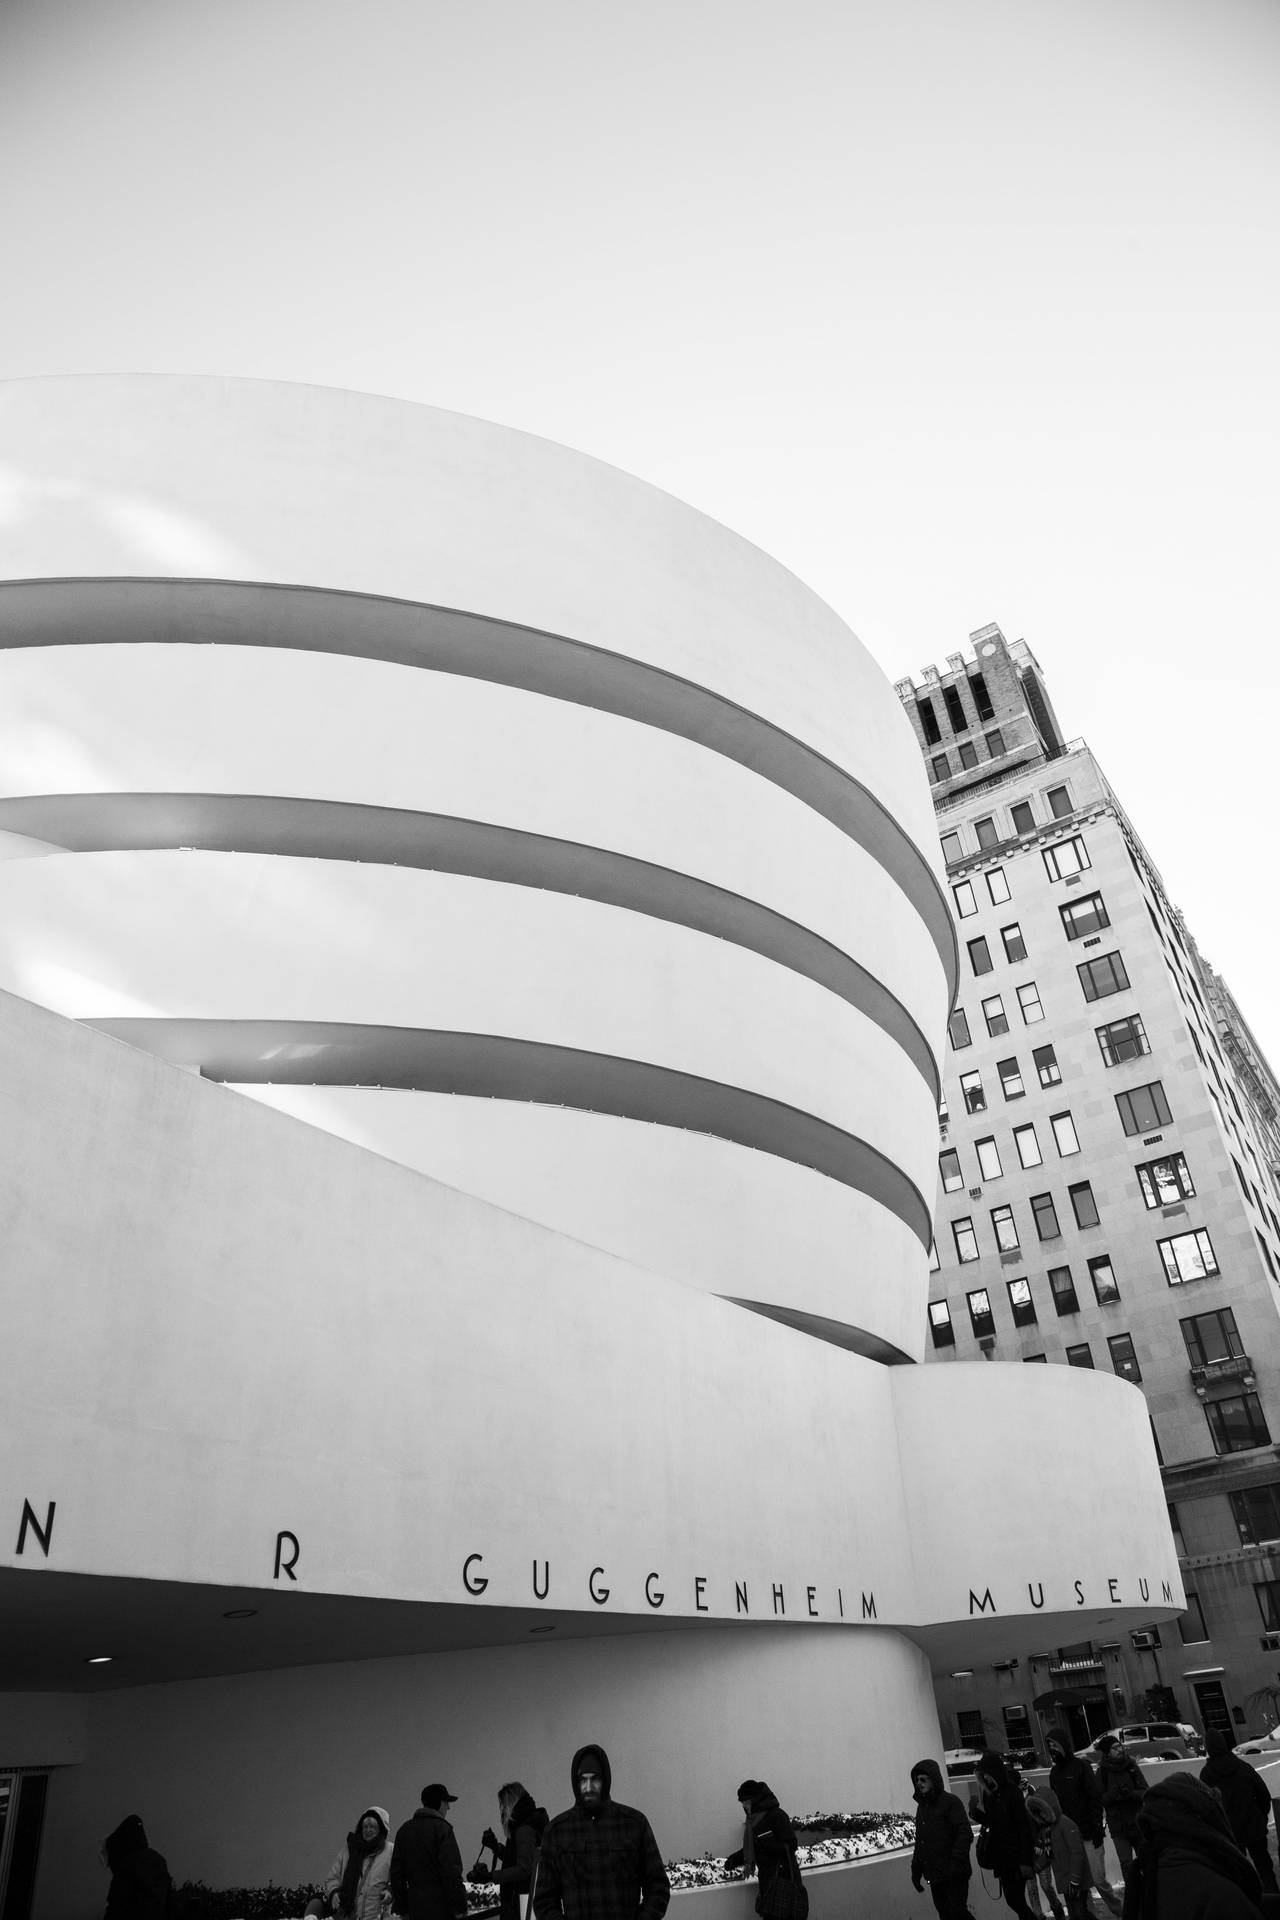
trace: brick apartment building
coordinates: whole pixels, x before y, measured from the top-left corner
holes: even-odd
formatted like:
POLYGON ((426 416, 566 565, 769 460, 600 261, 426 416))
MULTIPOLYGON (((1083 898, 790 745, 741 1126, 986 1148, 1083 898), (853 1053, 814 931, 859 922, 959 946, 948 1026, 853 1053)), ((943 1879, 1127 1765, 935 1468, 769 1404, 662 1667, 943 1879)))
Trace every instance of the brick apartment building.
MULTIPOLYGON (((1064 740, 1034 655, 990 625, 970 636, 973 649, 896 686, 928 764, 961 950, 961 986, 950 1029, 940 1147, 929 1359, 1112 1368, 1146 1397, 1190 1604, 1177 1629, 1132 1631, 934 1680, 945 1739, 1040 1746, 1047 1726, 1062 1724, 1079 1744, 1123 1719, 1172 1718, 1243 1735, 1272 1725, 1280 1698, 1280 1088, 1227 987, 1205 962, 1119 800, 1084 742, 1064 740)), ((1055 1435, 1054 1472, 1073 1473, 1072 1434, 1055 1435)))

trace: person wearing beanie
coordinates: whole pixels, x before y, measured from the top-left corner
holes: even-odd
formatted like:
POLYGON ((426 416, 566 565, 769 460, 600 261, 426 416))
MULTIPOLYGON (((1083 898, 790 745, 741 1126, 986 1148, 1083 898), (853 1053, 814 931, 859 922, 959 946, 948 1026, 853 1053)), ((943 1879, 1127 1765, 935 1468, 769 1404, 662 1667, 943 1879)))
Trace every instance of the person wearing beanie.
POLYGON ((1054 1732, 1047 1736, 1046 1747, 1050 1760, 1049 1789, 1056 1798, 1063 1813, 1080 1831, 1086 1852, 1092 1883, 1104 1903, 1115 1913, 1120 1913, 1120 1902, 1111 1890, 1104 1865, 1104 1814, 1098 1782, 1088 1761, 1075 1756, 1062 1733, 1054 1732))
POLYGON ((914 1765, 911 1776, 916 1809, 915 1840, 911 1863, 912 1884, 918 1893, 926 1882, 939 1920, 972 1920, 968 1904, 971 1870, 972 1833, 968 1817, 960 1798, 946 1789, 938 1761, 927 1757, 914 1765))
POLYGON ((978 1865, 994 1873, 1006 1905, 1022 1920, 1035 1920, 1026 1898, 1026 1882, 1035 1876, 1035 1850, 1033 1833, 1020 1787, 1008 1772, 1001 1756, 989 1748, 980 1755, 975 1776, 980 1796, 981 1829, 977 1849, 978 1865))
POLYGON ((1236 1845, 1248 1856, 1259 1876, 1264 1892, 1276 1893, 1278 1889, 1268 1850, 1268 1832, 1271 1814, 1271 1796, 1266 1785, 1256 1770, 1231 1750, 1224 1735, 1215 1729, 1206 1735, 1207 1760, 1200 1771, 1199 1780, 1219 1794, 1236 1845))
POLYGON ((101 1858, 112 1874, 103 1920, 167 1920, 172 1884, 165 1859, 149 1845, 141 1817, 131 1813, 116 1827, 103 1843, 101 1858))
POLYGON ((651 1827, 643 1812, 612 1800, 610 1760, 602 1747, 593 1743, 575 1752, 570 1768, 573 1805, 550 1822, 544 1838, 534 1896, 535 1920, 662 1920, 670 1900, 670 1883, 651 1827))
POLYGON ((1147 1781, 1133 1757, 1125 1751, 1113 1733, 1106 1733, 1097 1739, 1097 1777, 1108 1829, 1111 1834, 1126 1885, 1133 1856, 1137 1829, 1137 1816, 1147 1789, 1147 1781))
POLYGON ((767 1912, 772 1904, 768 1890, 779 1882, 799 1882, 799 1871, 795 1858, 798 1844, 793 1824, 766 1783, 748 1779, 738 1787, 737 1796, 744 1818, 742 1848, 726 1856, 725 1867, 731 1871, 743 1869, 748 1879, 754 1872, 758 1879, 757 1912, 767 1912))
POLYGON ((1128 1875, 1123 1920, 1257 1920, 1263 1909, 1260 1883, 1253 1867, 1234 1843, 1222 1804, 1215 1793, 1189 1772, 1173 1772, 1148 1789, 1136 1822, 1137 1851, 1128 1875))
POLYGON ((422 1790, 420 1808, 396 1832, 387 1881, 394 1911, 413 1920, 466 1920, 467 1900, 459 1848, 448 1814, 456 1798, 441 1782, 433 1782, 422 1790))
POLYGON ((384 1911, 391 1857, 389 1818, 386 1808, 371 1805, 362 1810, 325 1877, 321 1894, 308 1902, 304 1915, 339 1915, 344 1920, 376 1920, 384 1911))

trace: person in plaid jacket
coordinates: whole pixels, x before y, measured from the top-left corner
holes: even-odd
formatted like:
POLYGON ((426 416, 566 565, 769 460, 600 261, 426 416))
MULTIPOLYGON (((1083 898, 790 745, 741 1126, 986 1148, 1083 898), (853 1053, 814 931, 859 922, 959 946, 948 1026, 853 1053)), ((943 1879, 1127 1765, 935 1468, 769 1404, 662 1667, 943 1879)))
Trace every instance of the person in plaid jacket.
POLYGON ((652 1830, 644 1813, 611 1799, 611 1770, 607 1754, 598 1744, 581 1748, 573 1757, 570 1775, 575 1804, 550 1822, 543 1840, 534 1899, 535 1920, 662 1920, 670 1900, 670 1883, 652 1830))

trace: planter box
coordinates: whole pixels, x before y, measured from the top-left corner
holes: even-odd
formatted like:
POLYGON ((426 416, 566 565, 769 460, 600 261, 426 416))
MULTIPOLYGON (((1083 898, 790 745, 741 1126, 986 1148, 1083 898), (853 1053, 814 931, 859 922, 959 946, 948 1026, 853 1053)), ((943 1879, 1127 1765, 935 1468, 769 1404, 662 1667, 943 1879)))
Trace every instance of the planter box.
MULTIPOLYGON (((874 1916, 874 1920, 923 1920, 933 1912, 928 1893, 917 1895, 910 1882, 910 1849, 895 1849, 856 1860, 805 1870, 803 1878, 810 1897, 810 1920, 849 1920, 850 1915, 874 1916)), ((754 1920, 755 1880, 674 1892, 668 1920, 754 1920)))

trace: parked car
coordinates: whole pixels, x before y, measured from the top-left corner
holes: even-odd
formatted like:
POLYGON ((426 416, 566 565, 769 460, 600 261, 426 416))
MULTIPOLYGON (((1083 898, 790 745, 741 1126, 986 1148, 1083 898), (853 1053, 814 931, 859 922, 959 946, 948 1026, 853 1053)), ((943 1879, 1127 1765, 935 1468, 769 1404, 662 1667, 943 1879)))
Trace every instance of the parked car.
MULTIPOLYGON (((1150 1722, 1146 1723, 1130 1723, 1110 1730, 1126 1751, 1136 1759, 1177 1759, 1203 1756, 1205 1750, 1203 1737, 1188 1723, 1150 1722)), ((1096 1740, 1088 1746, 1077 1751, 1077 1756, 1093 1762, 1098 1758, 1098 1745, 1096 1740)))
POLYGON ((1248 1738, 1236 1744, 1233 1750, 1238 1755, 1244 1757, 1256 1755, 1272 1761, 1280 1757, 1280 1726, 1264 1734, 1248 1738))
POLYGON ((984 1748, 979 1747, 963 1747, 947 1750, 943 1757, 945 1770, 949 1780, 971 1778, 975 1774, 978 1761, 984 1748))

